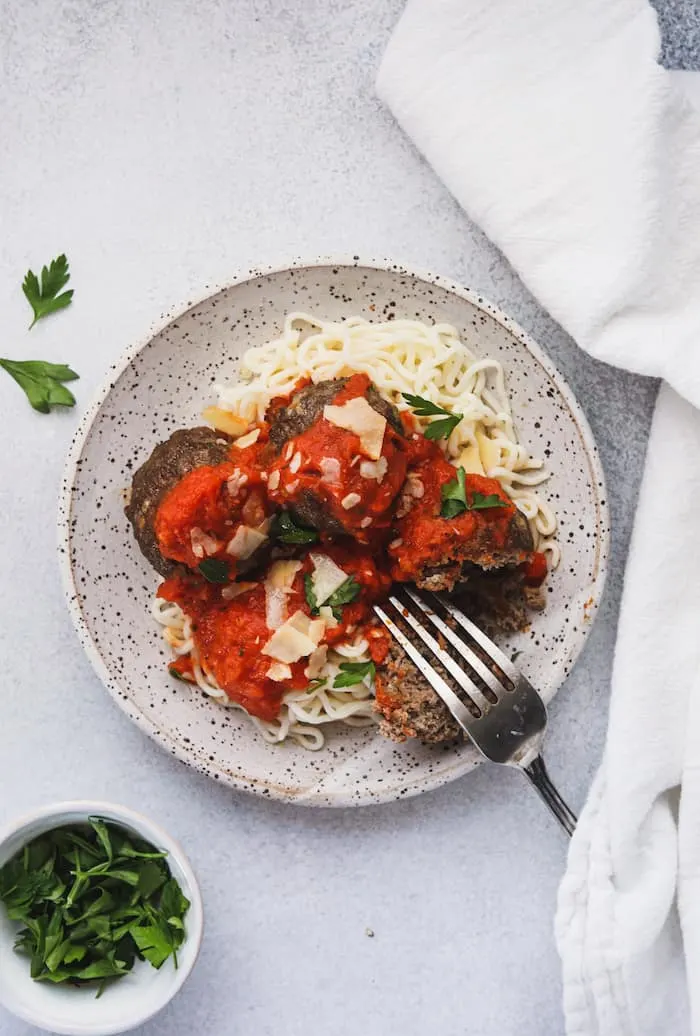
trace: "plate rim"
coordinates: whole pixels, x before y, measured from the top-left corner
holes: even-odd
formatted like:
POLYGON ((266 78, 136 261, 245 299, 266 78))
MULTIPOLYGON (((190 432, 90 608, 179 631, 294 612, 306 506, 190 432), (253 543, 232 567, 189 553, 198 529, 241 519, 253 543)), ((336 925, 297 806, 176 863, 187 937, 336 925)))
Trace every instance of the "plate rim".
MULTIPOLYGON (((213 778, 177 740, 170 740, 140 707, 128 712, 120 685, 110 672, 91 634, 83 613, 71 563, 71 524, 73 508, 73 492, 81 457, 95 420, 116 382, 151 341, 174 321, 218 294, 249 281, 294 270, 327 267, 362 268, 408 276, 452 293, 491 317, 522 344, 555 383, 577 426, 585 448, 590 480, 596 495, 596 549, 594 571, 586 611, 585 636, 565 660, 573 667, 590 635, 605 589, 611 540, 610 515, 605 475, 596 441, 587 417, 564 376, 534 338, 483 293, 462 285, 448 277, 393 259, 364 258, 356 254, 330 254, 308 258, 296 256, 290 260, 239 269, 232 278, 203 285, 203 293, 186 302, 171 304, 142 336, 126 348, 108 368, 81 417, 66 455, 59 493, 57 520, 58 558, 63 592, 74 629, 95 673, 123 713, 163 749, 194 770, 213 778)), ((456 774, 451 770, 424 774, 402 787, 383 789, 369 798, 355 799, 333 790, 318 798, 248 776, 244 780, 227 770, 217 774, 218 783, 262 797, 293 804, 321 807, 338 807, 376 805, 411 797, 433 790, 469 773, 482 761, 475 758, 463 761, 456 774)), ((554 694, 558 693, 566 678, 556 686, 554 694)))

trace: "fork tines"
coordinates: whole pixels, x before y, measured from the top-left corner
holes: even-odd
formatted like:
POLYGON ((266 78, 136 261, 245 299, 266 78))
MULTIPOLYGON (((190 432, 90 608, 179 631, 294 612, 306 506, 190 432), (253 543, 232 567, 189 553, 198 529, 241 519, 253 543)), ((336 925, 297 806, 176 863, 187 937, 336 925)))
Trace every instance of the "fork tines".
POLYGON ((462 726, 467 728, 486 715, 504 693, 513 690, 518 674, 512 663, 469 618, 445 596, 396 585, 387 600, 387 607, 375 606, 375 612, 462 726), (421 651, 421 646, 430 653, 432 664, 421 651))

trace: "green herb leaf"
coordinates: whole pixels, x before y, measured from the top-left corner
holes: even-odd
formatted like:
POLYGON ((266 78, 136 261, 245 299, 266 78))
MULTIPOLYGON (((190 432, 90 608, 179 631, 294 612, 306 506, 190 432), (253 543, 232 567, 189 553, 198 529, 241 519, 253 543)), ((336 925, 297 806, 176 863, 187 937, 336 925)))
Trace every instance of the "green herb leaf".
POLYGON ((146 926, 133 926, 130 933, 140 953, 156 968, 160 968, 164 962, 173 952, 175 947, 169 931, 166 925, 150 925, 146 926))
POLYGON ((48 268, 43 266, 39 280, 32 270, 28 270, 22 285, 22 289, 33 310, 34 316, 30 330, 39 319, 70 305, 74 291, 70 289, 62 294, 58 294, 67 283, 70 277, 69 266, 65 254, 62 254, 51 262, 48 268))
POLYGON ((330 595, 324 603, 332 608, 335 614, 336 609, 340 609, 344 605, 353 602, 361 593, 361 585, 357 582, 353 576, 349 576, 334 593, 330 595))
POLYGON ((170 878, 163 887, 159 906, 161 911, 168 919, 168 923, 171 923, 171 918, 175 917, 181 920, 184 916, 190 906, 190 902, 184 895, 176 879, 170 878))
POLYGON ((442 501, 441 512, 442 516, 448 518, 454 517, 467 510, 465 474, 464 468, 460 466, 457 470, 457 475, 454 479, 444 484, 441 488, 441 497, 442 501))
POLYGON ((113 853, 110 835, 107 826, 103 820, 97 817, 90 817, 89 822, 96 834, 99 842, 102 847, 109 862, 113 860, 113 853))
POLYGON ((200 562, 198 566, 199 571, 207 581, 217 584, 223 584, 228 582, 230 577, 230 572, 228 563, 222 560, 213 558, 209 558, 200 562))
POLYGON ((15 361, 0 357, 0 366, 8 372, 25 393, 32 407, 40 413, 49 413, 53 406, 61 406, 72 407, 75 403, 75 397, 61 382, 74 380, 80 377, 66 365, 33 360, 25 361, 15 361))
POLYGON ((468 504, 470 510, 481 510, 495 508, 502 508, 507 506, 506 502, 496 494, 484 495, 474 491, 471 502, 468 504))
POLYGON ((441 487, 441 496, 442 500, 441 515, 446 518, 451 518, 469 510, 484 510, 494 508, 502 508, 508 505, 498 494, 485 495, 478 492, 473 492, 471 500, 468 500, 466 493, 466 477, 464 467, 458 467, 456 478, 448 482, 441 487))
POLYGON ((318 614, 318 604, 316 595, 314 589, 312 575, 308 573, 304 575, 304 584, 305 598, 313 616, 318 614))
POLYGON ((426 426, 424 433, 425 437, 432 440, 447 438, 463 418, 462 414, 452 412, 422 397, 402 392, 403 397, 409 404, 416 415, 421 417, 434 416, 441 416, 441 420, 433 422, 426 426))
POLYGON ((350 663, 352 662, 341 663, 339 667, 341 671, 335 678, 333 684, 333 688, 340 688, 352 686, 364 682, 366 677, 373 681, 376 671, 375 665, 372 661, 350 663))
POLYGON ((319 537, 317 530, 297 524, 289 511, 280 511, 275 515, 271 527, 271 536, 276 539, 286 544, 304 544, 316 542, 319 537))
POLYGON ((142 896, 147 899, 166 882, 168 876, 164 873, 164 869, 157 861, 151 860, 147 860, 142 864, 138 881, 138 888, 142 896))

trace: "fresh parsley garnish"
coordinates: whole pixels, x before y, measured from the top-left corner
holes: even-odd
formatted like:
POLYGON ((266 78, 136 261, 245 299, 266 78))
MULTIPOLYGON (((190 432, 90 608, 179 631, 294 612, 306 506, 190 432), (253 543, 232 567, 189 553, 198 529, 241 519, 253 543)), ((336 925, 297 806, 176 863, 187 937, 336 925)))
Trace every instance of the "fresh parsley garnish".
POLYGON ((304 585, 305 597, 311 611, 312 615, 317 615, 319 606, 314 589, 312 574, 308 573, 304 575, 304 585))
POLYGON ((184 941, 184 917, 190 905, 165 861, 166 854, 124 830, 94 816, 88 824, 61 827, 35 838, 0 869, 0 895, 9 919, 23 924, 15 940, 16 951, 29 957, 31 977, 39 981, 77 985, 98 981, 97 996, 101 994, 107 981, 129 973, 137 959, 145 959, 158 969, 171 955, 177 967, 177 951, 184 941))
POLYGON ((271 535, 276 539, 286 544, 306 544, 315 542, 319 539, 317 530, 300 525, 296 523, 290 512, 286 511, 280 511, 274 517, 271 528, 271 535))
POLYGON ((467 500, 466 489, 466 474, 464 468, 460 466, 457 470, 456 478, 444 484, 441 488, 441 516, 451 518, 469 510, 481 510, 506 507, 506 503, 496 494, 485 495, 478 492, 472 494, 471 500, 467 500))
POLYGON ((26 275, 22 287, 24 293, 33 310, 34 316, 30 330, 38 320, 70 305, 74 291, 71 289, 59 295, 60 290, 67 284, 70 277, 68 262, 64 253, 52 261, 48 268, 44 266, 41 272, 40 279, 29 269, 26 275))
MULTIPOLYGON (((342 607, 356 599, 361 593, 361 586, 351 575, 323 602, 323 606, 327 606, 331 608, 335 618, 340 621, 342 617, 342 607)), ((311 610, 312 615, 317 615, 319 611, 319 604, 314 590, 312 574, 308 573, 304 576, 304 587, 306 600, 311 610)))
POLYGON ((424 432, 425 438, 435 440, 448 437, 463 418, 462 414, 452 412, 422 397, 402 392, 403 397, 409 404, 417 416, 424 417, 440 415, 441 419, 432 422, 425 427, 424 432))
POLYGON ((36 360, 16 361, 2 358, 0 362, 0 366, 8 372, 26 394, 29 402, 34 409, 42 413, 49 413, 53 406, 61 406, 72 407, 75 403, 75 398, 62 382, 76 380, 80 376, 65 364, 56 364, 36 360))
POLYGON ((199 571, 207 581, 216 584, 228 583, 230 576, 229 565, 225 561, 214 558, 209 558, 200 562, 197 567, 199 571))
POLYGON ((480 510, 505 507, 506 505, 502 498, 495 494, 484 495, 475 491, 472 495, 472 499, 468 507, 471 510, 480 510))
POLYGON ((335 615, 335 610, 340 608, 344 605, 352 602, 357 599, 361 592, 361 586, 352 575, 340 585, 334 593, 330 595, 324 603, 332 608, 335 615))
POLYGON ((375 664, 371 661, 365 662, 347 662, 341 663, 339 667, 341 671, 335 678, 333 684, 333 688, 340 688, 352 686, 363 682, 367 676, 370 680, 374 679, 376 671, 375 664))

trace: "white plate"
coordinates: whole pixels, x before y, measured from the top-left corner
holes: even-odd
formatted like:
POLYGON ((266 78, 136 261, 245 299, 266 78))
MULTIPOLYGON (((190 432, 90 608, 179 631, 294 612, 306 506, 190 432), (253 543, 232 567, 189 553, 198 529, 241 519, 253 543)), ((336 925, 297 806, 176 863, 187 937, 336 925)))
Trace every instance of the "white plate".
POLYGON ((534 341, 500 311, 477 294, 436 276, 418 273, 401 265, 353 259, 298 262, 286 268, 254 271, 162 324, 110 371, 104 387, 82 421, 67 461, 59 517, 61 562, 71 615, 88 657, 116 702, 141 728, 184 762, 231 786, 289 802, 341 806, 381 802, 426 791, 463 775, 477 763, 470 745, 454 748, 391 744, 372 730, 331 729, 325 748, 314 754, 293 744, 269 746, 260 739, 242 713, 222 708, 167 674, 166 661, 169 656, 148 610, 159 579, 137 549, 123 511, 123 494, 136 467, 175 429, 201 423, 201 410, 212 401, 211 384, 234 379, 243 350, 278 334, 284 314, 299 309, 336 319, 353 314, 379 320, 391 315, 453 323, 478 354, 494 356, 504 364, 517 429, 534 454, 544 455, 552 476, 543 493, 558 513, 563 559, 550 581, 546 611, 534 617, 531 631, 505 640, 507 650, 522 652, 518 662, 548 702, 565 679, 587 636, 603 587, 609 540, 609 524, 602 470, 590 428, 566 383, 534 341))

